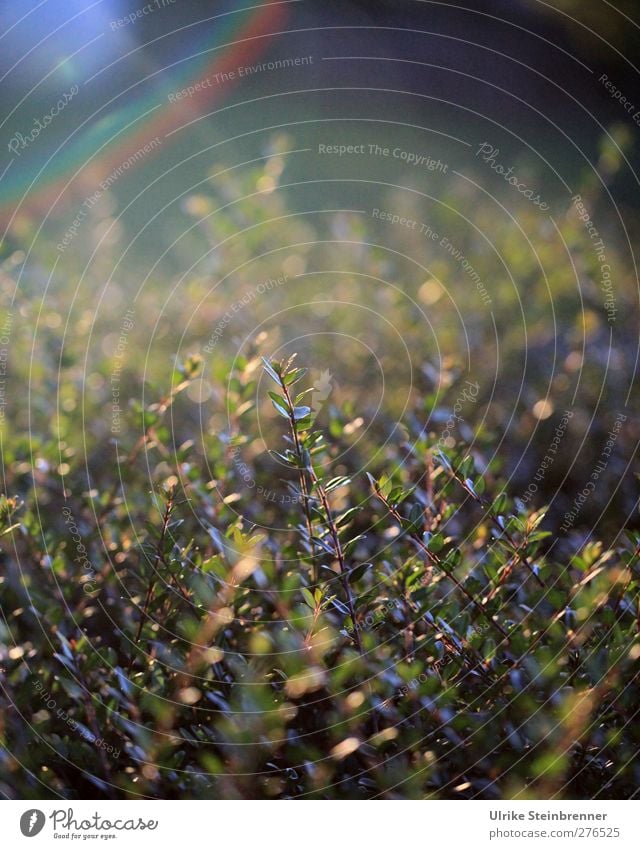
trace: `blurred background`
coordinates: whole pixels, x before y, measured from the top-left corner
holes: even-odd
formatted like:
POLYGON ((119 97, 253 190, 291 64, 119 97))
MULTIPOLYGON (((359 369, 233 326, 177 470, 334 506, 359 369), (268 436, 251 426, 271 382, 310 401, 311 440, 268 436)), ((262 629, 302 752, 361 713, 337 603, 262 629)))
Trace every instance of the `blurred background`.
MULTIPOLYGON (((172 420, 177 445, 191 438, 204 459, 209 436, 225 429, 229 370, 252 344, 276 358, 296 351, 321 384, 322 401, 346 408, 362 419, 362 451, 382 451, 391 435, 427 432, 439 439, 455 408, 457 417, 447 439, 469 443, 488 468, 508 479, 511 492, 550 508, 559 525, 600 462, 598 484, 560 544, 571 546, 599 524, 614 538, 624 524, 637 525, 634 465, 639 433, 634 392, 638 350, 636 242, 639 212, 637 136, 640 124, 637 10, 632 2, 477 0, 472 4, 408 0, 255 2, 31 0, 0 4, 1 141, 0 152, 0 290, 4 332, 3 458, 10 491, 29 490, 33 466, 78 470, 89 490, 100 490, 118 458, 139 436, 131 411, 168 391, 176 361, 197 353, 204 358, 204 374, 172 420), (559 427, 563 437, 540 472, 559 427), (611 450, 604 452, 616 422, 622 422, 611 450)), ((258 403, 250 427, 268 431, 270 414, 258 403)), ((269 464, 260 438, 246 459, 269 464)), ((37 494, 43 505, 60 495, 44 485, 37 494)))

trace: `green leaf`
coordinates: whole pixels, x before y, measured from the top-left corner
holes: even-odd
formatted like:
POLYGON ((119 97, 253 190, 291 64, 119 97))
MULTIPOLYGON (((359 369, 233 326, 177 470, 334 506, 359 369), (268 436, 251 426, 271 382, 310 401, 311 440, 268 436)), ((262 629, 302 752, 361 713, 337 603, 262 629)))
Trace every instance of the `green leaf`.
POLYGON ((498 495, 493 503, 492 508, 492 513, 499 514, 504 512, 507 506, 508 500, 506 493, 503 492, 498 495))
POLYGON ((324 485, 325 492, 329 493, 330 492, 343 486, 347 485, 351 482, 350 478, 344 476, 340 476, 332 479, 324 485))
POLYGON ((282 396, 272 391, 269 391, 268 394, 272 401, 278 404, 288 411, 290 409, 287 400, 282 396))
POLYGON ((356 566, 350 571, 349 576, 351 580, 356 581, 364 576, 368 569, 372 568, 372 563, 366 562, 356 566))
POLYGON ((276 370, 277 366, 275 364, 271 364, 265 357, 262 357, 263 367, 267 373, 278 385, 282 385, 282 380, 279 374, 276 370))
POLYGON ((307 605, 314 611, 316 607, 316 603, 312 594, 308 588, 302 587, 301 592, 307 605))
POLYGON ((347 616, 349 615, 349 610, 347 606, 341 601, 336 597, 331 599, 331 603, 342 615, 347 616))
POLYGON ((442 451, 438 451, 435 456, 438 462, 449 472, 453 472, 452 466, 448 458, 442 451))
POLYGON ((359 541, 365 538, 366 535, 358 535, 345 543, 343 546, 343 552, 345 556, 349 556, 359 541))
POLYGON ((390 491, 387 499, 392 506, 397 506, 401 503, 415 491, 415 487, 411 487, 406 489, 402 486, 396 486, 390 491))
POLYGON ((311 412, 311 408, 307 406, 300 406, 294 408, 293 413, 295 421, 299 422, 307 417, 311 412))
POLYGON ((284 376, 284 382, 287 387, 292 385, 301 379, 306 375, 308 370, 305 368, 298 368, 293 370, 284 376))
POLYGON ((320 537, 312 536, 311 541, 335 558, 336 555, 335 550, 326 542, 320 537))
POLYGON ((270 449, 269 453, 273 456, 277 458, 286 464, 290 466, 297 466, 296 456, 291 452, 288 451, 284 454, 270 449))
POLYGON ((392 489, 392 482, 390 478, 384 473, 378 481, 378 489, 385 499, 387 499, 392 489))
POLYGON ((427 545, 428 545, 429 550, 436 554, 441 551, 444 546, 445 542, 444 536, 440 533, 435 533, 429 540, 427 545))
POLYGON ((83 692, 82 688, 76 683, 60 675, 59 682, 66 694, 75 700, 79 700, 82 698, 83 692))
POLYGON ((446 559, 446 566, 449 570, 454 569, 459 565, 462 560, 462 554, 460 549, 454 548, 448 552, 446 559))
POLYGON ((536 531, 528 536, 528 542, 536 542, 549 537, 552 536, 552 532, 548 531, 536 531))
POLYGON ((310 393, 314 392, 314 388, 309 388, 296 395, 294 401, 295 405, 298 405, 305 397, 307 395, 310 393))
POLYGON ((473 457, 467 455, 463 460, 459 467, 458 471, 459 475, 464 478, 468 478, 475 470, 475 463, 473 457))
POLYGON ((403 524, 404 530, 411 534, 419 533, 422 531, 424 524, 424 511, 422 507, 419 503, 414 503, 410 509, 409 515, 403 524))
POLYGON ((271 398, 272 403, 277 412, 286 419, 290 418, 289 414, 286 408, 277 401, 271 398))
POLYGON ((423 566, 422 568, 417 569, 410 574, 406 580, 406 588, 409 589, 415 585, 418 581, 422 579, 425 574, 425 570, 423 566))
POLYGON ((335 523, 337 527, 341 528, 348 524, 360 510, 362 508, 356 507, 352 507, 343 513, 335 519, 335 523))
POLYGON ((311 428, 313 424, 313 418, 310 414, 297 420, 296 421, 296 427, 299 433, 304 433, 308 432, 311 428))

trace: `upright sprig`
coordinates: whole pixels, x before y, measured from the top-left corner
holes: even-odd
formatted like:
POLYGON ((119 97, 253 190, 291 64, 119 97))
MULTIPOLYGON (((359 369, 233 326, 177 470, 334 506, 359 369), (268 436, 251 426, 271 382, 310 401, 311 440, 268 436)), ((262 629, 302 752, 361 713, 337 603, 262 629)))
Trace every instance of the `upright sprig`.
POLYGON ((442 553, 446 541, 442 533, 433 534, 424 530, 424 508, 418 503, 413 504, 407 516, 403 516, 399 509, 407 494, 399 488, 392 489, 390 483, 383 485, 372 476, 368 475, 373 493, 383 504, 389 513, 411 540, 424 557, 429 573, 434 567, 449 579, 465 597, 472 607, 498 632, 505 642, 509 644, 509 634, 492 615, 483 602, 475 597, 455 574, 455 569, 460 560, 460 553, 455 547, 445 554, 442 553))
MULTIPOLYGON (((143 450, 157 449, 166 461, 171 457, 171 453, 168 449, 159 433, 166 415, 179 395, 183 392, 202 374, 203 360, 199 354, 194 354, 187 357, 176 369, 171 388, 160 400, 143 407, 138 403, 132 406, 137 409, 143 431, 121 462, 122 467, 132 466, 136 461, 143 450)), ((112 487, 105 500, 98 518, 102 526, 114 506, 121 483, 119 475, 115 477, 112 487)))
POLYGON ((510 576, 515 561, 519 561, 529 572, 543 589, 547 586, 531 563, 527 554, 528 548, 548 536, 548 532, 540 530, 538 526, 544 517, 544 511, 531 516, 527 522, 520 522, 516 516, 505 518, 503 513, 506 502, 506 496, 501 495, 493 502, 486 500, 482 497, 485 485, 483 476, 475 476, 475 465, 472 457, 465 458, 457 469, 443 452, 439 451, 436 457, 437 461, 444 470, 485 512, 494 527, 496 540, 507 549, 510 559, 499 577, 496 589, 510 576), (519 531, 523 538, 520 545, 513 535, 519 531))
POLYGON ((140 610, 140 617, 133 644, 133 648, 128 667, 128 672, 130 676, 136 659, 136 654, 143 632, 145 624, 149 621, 158 582, 164 580, 170 582, 184 599, 189 603, 189 597, 171 568, 171 551, 173 546, 172 529, 181 523, 175 523, 173 517, 176 506, 176 494, 175 487, 170 486, 163 492, 164 502, 161 521, 159 529, 151 528, 156 539, 150 560, 150 569, 143 606, 140 610))
POLYGON ((340 580, 344 593, 346 606, 333 597, 332 604, 341 613, 348 613, 351 620, 353 639, 358 651, 363 652, 351 580, 360 576, 360 567, 350 570, 347 561, 348 554, 360 537, 344 539, 358 508, 350 508, 338 514, 332 508, 329 497, 331 492, 351 482, 348 478, 338 476, 325 481, 314 465, 314 459, 324 455, 326 451, 322 432, 313 429, 313 409, 304 402, 313 387, 294 395, 291 388, 307 374, 306 369, 293 366, 295 355, 285 362, 279 363, 263 358, 264 370, 278 386, 279 392, 268 392, 274 408, 289 424, 289 434, 286 438, 289 447, 283 452, 272 452, 278 459, 297 472, 299 485, 299 498, 302 504, 305 520, 304 525, 299 527, 307 552, 312 561, 311 584, 325 595, 325 589, 321 585, 319 559, 327 553, 338 566, 340 580))

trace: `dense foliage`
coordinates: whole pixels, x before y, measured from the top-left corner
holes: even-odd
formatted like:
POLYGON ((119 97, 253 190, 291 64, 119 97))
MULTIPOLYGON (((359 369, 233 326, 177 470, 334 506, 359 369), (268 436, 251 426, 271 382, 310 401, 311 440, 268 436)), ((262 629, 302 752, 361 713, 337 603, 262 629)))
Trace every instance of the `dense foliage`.
POLYGON ((227 427, 207 436, 205 462, 193 455, 193 441, 173 444, 172 416, 201 376, 202 361, 194 355, 175 371, 169 392, 123 415, 139 433, 104 490, 81 490, 82 470, 70 471, 43 450, 34 472, 40 492, 58 493, 62 473, 66 499, 41 515, 36 501, 10 494, 2 501, 2 641, 6 643, 0 791, 7 796, 236 798, 505 797, 629 797, 638 785, 637 661, 639 656, 638 534, 608 550, 594 541, 566 560, 549 556, 543 510, 533 511, 507 493, 480 453, 449 445, 426 427, 420 409, 408 412, 405 426, 368 458, 358 454, 362 420, 349 405, 315 405, 308 374, 297 359, 280 362, 267 357, 269 340, 261 336, 248 354, 228 364, 227 427), (247 425, 258 405, 270 426, 271 454, 251 450, 258 437, 247 425), (149 492, 149 456, 157 463, 153 490, 149 492))

